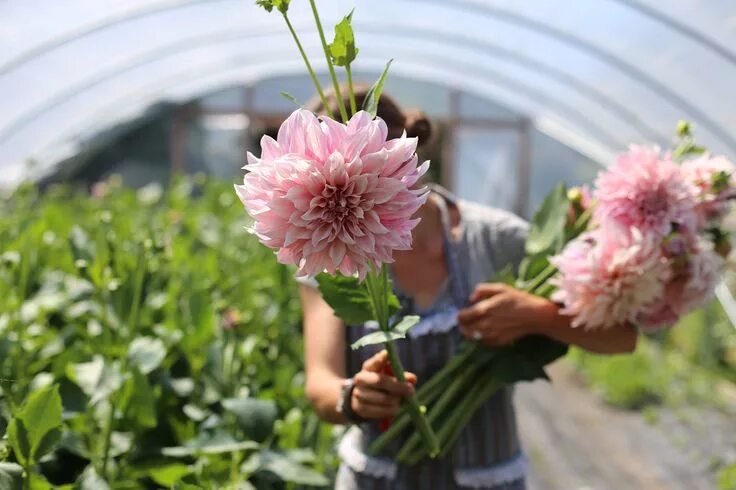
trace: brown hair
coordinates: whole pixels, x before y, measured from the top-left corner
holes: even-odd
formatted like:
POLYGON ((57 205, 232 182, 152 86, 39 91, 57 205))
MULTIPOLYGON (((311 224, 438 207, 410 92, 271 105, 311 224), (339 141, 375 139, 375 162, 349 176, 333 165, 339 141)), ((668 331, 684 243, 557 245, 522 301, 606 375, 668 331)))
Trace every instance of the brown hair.
MULTIPOLYGON (((425 113, 417 109, 402 110, 396 101, 384 92, 380 98, 378 105, 377 116, 383 119, 387 125, 389 138, 398 138, 405 130, 408 137, 418 137, 420 147, 431 139, 432 125, 425 113)), ((361 108, 370 88, 368 85, 359 84, 354 87, 357 108, 361 108)), ((334 90, 326 90, 325 95, 330 111, 339 118, 339 109, 334 90)), ((324 105, 319 97, 315 97, 307 104, 307 108, 317 114, 325 114, 324 105)), ((346 108, 350 113, 350 106, 348 92, 346 87, 341 87, 341 93, 346 108)))

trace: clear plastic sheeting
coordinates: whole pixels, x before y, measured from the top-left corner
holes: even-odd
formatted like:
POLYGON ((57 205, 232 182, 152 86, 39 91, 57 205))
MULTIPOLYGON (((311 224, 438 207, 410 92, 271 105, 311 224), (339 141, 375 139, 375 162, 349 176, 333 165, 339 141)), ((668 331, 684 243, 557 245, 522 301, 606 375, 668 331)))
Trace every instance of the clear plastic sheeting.
MULTIPOLYGON (((698 138, 715 151, 736 154, 736 100, 732 96, 736 81, 736 4, 731 0, 484 0, 373 0, 320 2, 324 22, 329 26, 356 5, 354 23, 361 52, 355 70, 378 72, 389 58, 396 58, 392 71, 406 78, 430 82, 490 100, 528 118, 536 129, 600 163, 609 163, 614 153, 630 142, 669 143, 677 119, 687 118, 695 124, 698 138)), ((11 182, 34 174, 77 152, 93 134, 138 116, 155 102, 188 100, 234 84, 255 84, 262 79, 304 71, 280 15, 267 13, 247 0, 5 0, 0 7, 0 181, 11 182)), ((307 2, 293 2, 291 17, 318 69, 325 70, 307 2)))

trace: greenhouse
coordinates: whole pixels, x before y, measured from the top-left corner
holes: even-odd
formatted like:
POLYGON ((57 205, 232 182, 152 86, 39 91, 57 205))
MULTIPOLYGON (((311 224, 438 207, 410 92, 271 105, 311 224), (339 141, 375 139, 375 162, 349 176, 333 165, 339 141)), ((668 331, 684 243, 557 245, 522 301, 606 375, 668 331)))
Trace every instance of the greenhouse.
MULTIPOLYGON (((284 144, 282 123, 301 106, 313 109, 318 94, 285 21, 287 15, 322 86, 331 89, 333 62, 323 51, 320 33, 337 43, 335 26, 354 9, 349 23, 358 49, 351 71, 357 87, 371 87, 392 59, 383 91, 406 111, 417 111, 431 121, 431 139, 419 142, 419 161, 432 161, 424 177, 460 200, 510 212, 532 223, 530 234, 554 221, 550 207, 558 185, 596 187, 632 145, 662 148, 662 159, 705 153, 736 161, 736 4, 726 0, 530 0, 389 0, 316 2, 323 25, 315 24, 313 0, 65 0, 0 1, 0 435, 0 488, 282 488, 333 487, 342 455, 337 448, 343 429, 325 422, 306 386, 301 286, 293 276, 310 258, 278 264, 262 223, 257 236, 244 231, 264 212, 261 201, 231 187, 242 183, 248 152, 268 161, 264 134, 284 144)), ((736 301, 733 296, 733 256, 726 251, 706 306, 677 316, 677 327, 641 335, 632 354, 597 355, 578 342, 548 370, 554 383, 520 383, 515 398, 521 443, 529 465, 525 487, 535 490, 573 488, 736 488, 736 301)), ((736 217, 731 212, 720 227, 706 229, 720 255, 736 217)), ((562 242, 537 248, 548 267, 559 264, 546 256, 563 255, 562 242)), ((346 271, 360 253, 356 253, 322 272, 346 271)), ((680 238, 685 218, 663 239, 680 238)), ((528 270, 514 263, 518 288, 528 270)), ((306 236, 282 240, 283 251, 306 236)), ((323 254, 334 261, 336 247, 323 254)), ((335 66, 341 84, 346 72, 335 66)))

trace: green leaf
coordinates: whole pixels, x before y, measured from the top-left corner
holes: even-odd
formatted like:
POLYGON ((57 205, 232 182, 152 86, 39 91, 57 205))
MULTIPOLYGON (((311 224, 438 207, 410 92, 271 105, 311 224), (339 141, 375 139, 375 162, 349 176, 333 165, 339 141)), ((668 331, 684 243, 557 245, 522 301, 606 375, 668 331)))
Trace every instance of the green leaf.
POLYGON ((298 107, 304 109, 304 106, 292 95, 286 92, 280 92, 280 95, 297 106, 298 107))
POLYGON ((31 464, 51 450, 59 441, 61 437, 62 413, 61 398, 58 391, 58 386, 54 385, 42 388, 30 394, 20 409, 15 415, 11 441, 15 440, 17 449, 21 452, 27 463, 31 464))
POLYGON ((364 282, 359 282, 358 278, 339 275, 333 276, 323 273, 315 276, 324 299, 332 308, 337 316, 349 325, 358 325, 374 319, 375 315, 367 288, 364 282))
POLYGON ((370 333, 360 338, 351 344, 351 348, 355 350, 366 346, 385 343, 395 340, 403 339, 407 335, 396 332, 386 332, 380 330, 370 333))
MULTIPOLYGON (((519 281, 528 281, 532 280, 545 270, 549 264, 548 256, 543 254, 538 255, 531 255, 524 258, 521 263, 519 269, 519 281)), ((508 284, 514 285, 513 282, 508 284)))
POLYGON ((60 441, 62 437, 62 430, 59 428, 53 428, 47 432, 38 442, 33 451, 33 461, 39 461, 45 455, 52 451, 60 441))
POLYGON ((569 211, 569 202, 565 185, 561 183, 554 188, 546 197, 541 206, 534 215, 526 243, 526 255, 549 254, 557 252, 559 247, 564 244, 565 226, 569 211))
POLYGON ((274 7, 280 12, 285 14, 288 11, 290 0, 256 0, 256 4, 262 7, 267 11, 271 13, 274 7))
POLYGON ((394 332, 406 335, 410 329, 416 325, 420 321, 420 317, 416 315, 407 315, 402 318, 399 322, 392 327, 391 331, 394 332))
POLYGON ((22 466, 12 463, 0 463, 0 490, 21 490, 23 482, 22 478, 23 470, 22 466))
POLYGON ((258 471, 269 471, 285 482, 289 482, 299 485, 326 486, 331 482, 325 476, 283 454, 271 451, 262 451, 252 456, 255 460, 252 464, 256 465, 258 471))
POLYGON ((94 466, 89 465, 78 479, 75 485, 75 490, 109 490, 109 485, 95 470, 94 466))
POLYGON ((516 278, 514 274, 514 269, 513 264, 507 264, 503 269, 495 274, 494 275, 491 281, 497 283, 501 283, 513 286, 516 282, 516 278))
MULTIPOLYGON (((355 277, 348 277, 340 275, 333 276, 323 273, 316 276, 320 291, 324 299, 332 308, 337 316, 349 325, 358 325, 375 319, 376 317, 365 282, 361 282, 355 277)), ((388 298, 389 316, 393 315, 400 310, 400 302, 394 294, 390 293, 388 298)), ((391 281, 389 280, 389 289, 391 289, 391 281)))
POLYGON ((29 466, 32 462, 31 456, 32 454, 28 431, 26 428, 22 418, 15 418, 10 421, 7 430, 7 436, 11 447, 19 463, 24 466, 29 466))
POLYGON ((359 50, 355 46, 354 34, 351 23, 354 9, 349 14, 340 21, 335 27, 335 36, 333 41, 328 47, 333 63, 338 66, 346 66, 352 63, 356 58, 359 50))
POLYGON ((147 474, 153 481, 162 486, 168 488, 172 487, 173 485, 183 477, 192 473, 194 471, 189 466, 179 463, 172 463, 150 469, 147 474))
POLYGON ((260 446, 257 442, 249 440, 243 441, 236 441, 231 435, 224 433, 217 433, 211 436, 204 433, 182 446, 161 448, 161 455, 169 457, 185 457, 206 454, 220 454, 258 449, 260 446))
POLYGON ((362 109, 370 113, 374 117, 376 117, 379 101, 388 72, 393 60, 392 58, 387 64, 383 72, 379 78, 366 94, 362 107, 362 109))
POLYGON ((82 390, 90 399, 90 404, 94 405, 107 398, 121 386, 124 380, 120 372, 117 364, 106 364, 102 356, 95 356, 93 360, 89 362, 76 364, 67 366, 67 375, 73 382, 79 386, 82 390))
POLYGON ((238 424, 244 432, 247 437, 258 442, 262 442, 271 434, 273 426, 278 416, 278 410, 275 403, 269 400, 262 400, 246 397, 244 398, 231 398, 222 400, 223 407, 229 412, 235 415, 238 424))
POLYGON ((487 371, 490 374, 508 384, 523 381, 531 381, 539 378, 548 379, 544 369, 546 365, 565 355, 568 349, 567 345, 553 340, 547 337, 534 335, 523 338, 510 346, 499 349, 492 358, 491 364, 487 371))
POLYGON ((120 405, 126 418, 141 428, 152 428, 157 426, 157 421, 155 405, 155 396, 148 380, 138 369, 134 368, 132 375, 125 383, 121 392, 120 405))
POLYGON ((160 366, 166 355, 166 349, 162 340, 150 337, 138 337, 131 342, 128 352, 128 359, 131 366, 136 366, 144 374, 148 374, 160 366))

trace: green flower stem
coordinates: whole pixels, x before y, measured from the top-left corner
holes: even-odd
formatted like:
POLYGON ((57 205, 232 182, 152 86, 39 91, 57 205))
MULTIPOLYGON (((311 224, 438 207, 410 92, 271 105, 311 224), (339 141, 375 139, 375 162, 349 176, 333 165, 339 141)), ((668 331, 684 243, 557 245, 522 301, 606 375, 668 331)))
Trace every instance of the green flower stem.
MULTIPOLYGON (((457 396, 460 395, 462 400, 462 390, 465 390, 473 380, 477 372, 474 365, 461 376, 455 378, 437 401, 431 408, 428 414, 428 422, 432 425, 445 413, 446 409, 454 403, 457 404, 457 396)), ((410 437, 404 444, 402 448, 397 455, 396 460, 403 463, 413 463, 416 455, 420 453, 419 449, 420 439, 419 434, 413 433, 410 437)))
POLYGON ((548 279, 552 277, 557 271, 557 268, 553 264, 549 264, 546 268, 541 271, 536 277, 523 287, 523 290, 527 292, 533 292, 538 288, 544 285, 548 279))
POLYGON ((341 117, 344 123, 347 123, 348 119, 346 110, 335 71, 330 55, 323 28, 321 23, 316 5, 315 0, 309 0, 322 45, 331 79, 333 83, 336 98, 340 112, 341 117))
POLYGON ((351 68, 349 63, 345 65, 346 76, 348 85, 351 114, 354 115, 357 111, 357 105, 356 100, 353 83, 351 68))
MULTIPOLYGON (((416 397, 420 404, 428 405, 445 392, 447 379, 453 377, 461 377, 465 375, 465 370, 459 370, 467 365, 478 352, 483 352, 479 343, 464 342, 461 346, 457 355, 452 358, 443 368, 417 390, 416 397)), ((411 420, 405 407, 399 413, 388 430, 375 439, 369 450, 372 455, 377 455, 396 437, 408 426, 411 420)), ((430 407, 430 415, 435 407, 430 407)))
POLYGON ((455 441, 463 429, 482 404, 505 384, 497 379, 488 379, 482 378, 479 382, 468 400, 461 405, 455 408, 450 417, 443 426, 438 435, 442 446, 440 457, 444 457, 454 445, 455 441))
POLYGON ((103 438, 103 455, 101 471, 101 476, 108 481, 111 481, 107 473, 113 428, 114 424, 115 404, 111 396, 109 401, 110 407, 110 411, 106 421, 106 425, 104 429, 103 438))
POLYGON ((321 85, 318 80, 311 64, 305 52, 296 32, 291 23, 286 13, 282 13, 282 14, 296 44, 316 89, 320 98, 325 111, 330 118, 334 119, 334 115, 331 111, 321 85))
MULTIPOLYGON (((390 293, 387 268, 384 264, 379 273, 369 272, 366 278, 366 284, 380 329, 385 332, 389 332, 389 317, 388 298, 390 293)), ((440 447, 437 439, 425 416, 426 408, 418 403, 416 396, 412 396, 404 401, 412 421, 421 435, 431 458, 439 452, 440 447)), ((388 355, 389 361, 395 377, 402 383, 406 382, 405 373, 393 341, 389 341, 385 344, 388 355)))

